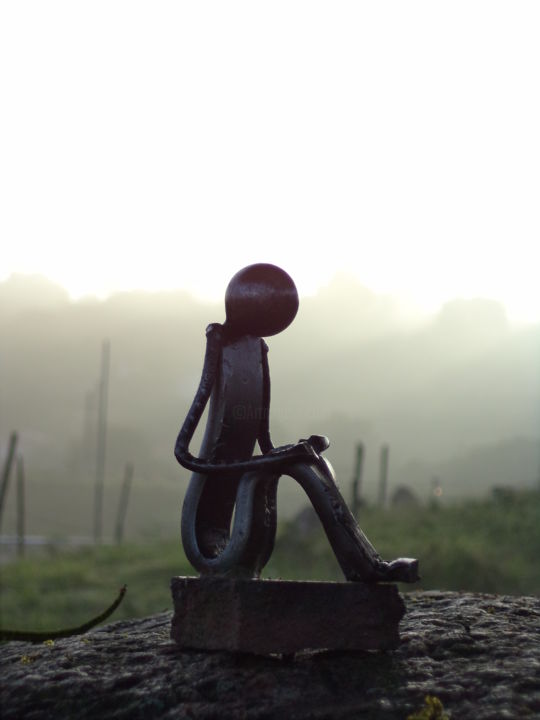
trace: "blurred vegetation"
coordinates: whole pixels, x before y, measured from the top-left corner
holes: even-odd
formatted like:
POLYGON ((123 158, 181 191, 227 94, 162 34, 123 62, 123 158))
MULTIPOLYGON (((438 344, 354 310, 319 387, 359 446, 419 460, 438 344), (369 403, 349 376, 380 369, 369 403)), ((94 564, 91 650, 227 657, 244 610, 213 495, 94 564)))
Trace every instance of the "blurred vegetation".
MULTIPOLYGON (((508 594, 540 594, 540 493, 507 491, 488 501, 469 502, 453 506, 412 507, 387 510, 363 508, 360 515, 360 525, 385 559, 406 556, 419 557, 422 580, 418 585, 401 587, 404 591, 412 589, 442 589, 508 594)), ((84 622, 111 603, 122 583, 128 584, 128 594, 112 619, 144 616, 171 608, 169 581, 172 575, 194 574, 182 552, 179 541, 154 540, 139 545, 107 546, 70 551, 14 561, 1 567, 0 620, 1 627, 13 629, 52 629, 84 622)), ((303 522, 286 523, 281 526, 273 556, 265 571, 265 577, 292 579, 344 579, 315 515, 313 521, 303 512, 303 522)))
POLYGON ((111 620, 151 615, 171 608, 169 581, 172 576, 193 573, 181 549, 179 540, 165 542, 155 541, 139 545, 103 546, 49 553, 48 556, 32 557, 14 561, 0 568, 0 624, 3 628, 41 630, 77 625, 105 609, 114 599, 120 587, 125 583, 128 588, 125 598, 111 620))

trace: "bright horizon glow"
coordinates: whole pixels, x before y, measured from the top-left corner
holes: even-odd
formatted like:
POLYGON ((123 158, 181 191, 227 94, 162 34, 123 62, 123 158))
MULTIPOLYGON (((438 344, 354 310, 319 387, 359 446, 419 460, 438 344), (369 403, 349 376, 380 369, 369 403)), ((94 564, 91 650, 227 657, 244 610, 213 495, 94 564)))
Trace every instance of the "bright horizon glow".
POLYGON ((4 2, 0 7, 0 88, 4 110, 0 116, 0 237, 2 241, 0 281, 14 272, 42 274, 66 288, 73 298, 134 289, 155 290, 183 288, 202 299, 221 299, 228 280, 238 269, 253 262, 274 262, 291 274, 302 295, 311 294, 344 271, 375 292, 395 295, 427 312, 456 297, 487 297, 502 302, 513 320, 540 322, 540 284, 537 279, 540 250, 540 97, 538 91, 540 60, 540 4, 532 2, 383 3, 279 2, 272 3, 72 2, 4 2))

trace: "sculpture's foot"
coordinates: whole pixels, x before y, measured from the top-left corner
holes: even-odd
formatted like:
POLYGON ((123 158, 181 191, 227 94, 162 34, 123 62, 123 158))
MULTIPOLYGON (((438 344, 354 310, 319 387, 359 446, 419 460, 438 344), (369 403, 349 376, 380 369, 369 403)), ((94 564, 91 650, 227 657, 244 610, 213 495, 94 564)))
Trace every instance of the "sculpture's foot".
POLYGON ((399 558, 390 562, 381 562, 378 571, 377 576, 378 581, 399 582, 413 583, 419 581, 420 577, 418 573, 418 568, 419 564, 417 559, 409 558, 399 558))

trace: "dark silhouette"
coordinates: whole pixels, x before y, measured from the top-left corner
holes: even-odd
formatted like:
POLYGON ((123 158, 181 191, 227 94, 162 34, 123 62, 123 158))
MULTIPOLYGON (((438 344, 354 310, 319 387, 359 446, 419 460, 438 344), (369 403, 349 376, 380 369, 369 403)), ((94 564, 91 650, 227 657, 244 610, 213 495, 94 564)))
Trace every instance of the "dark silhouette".
POLYGON ((413 582, 417 580, 418 561, 411 559, 399 559, 389 563, 383 561, 360 529, 337 488, 332 468, 321 453, 330 446, 327 437, 312 435, 309 439, 276 448, 272 443, 269 430, 270 382, 266 344, 261 337, 275 335, 288 327, 298 311, 298 295, 293 280, 282 270, 270 264, 255 264, 240 270, 230 282, 225 295, 226 319, 224 325, 213 323, 207 329, 207 347, 201 381, 194 400, 177 438, 175 454, 179 463, 193 472, 182 511, 182 539, 188 560, 202 573, 259 576, 273 549, 276 527, 276 493, 279 475, 289 475, 303 487, 319 517, 338 561, 348 580, 413 582), (211 407, 199 458, 189 454, 189 444, 209 398, 211 407), (257 441, 263 454, 252 456, 257 441), (234 525, 230 530, 234 510, 234 525))

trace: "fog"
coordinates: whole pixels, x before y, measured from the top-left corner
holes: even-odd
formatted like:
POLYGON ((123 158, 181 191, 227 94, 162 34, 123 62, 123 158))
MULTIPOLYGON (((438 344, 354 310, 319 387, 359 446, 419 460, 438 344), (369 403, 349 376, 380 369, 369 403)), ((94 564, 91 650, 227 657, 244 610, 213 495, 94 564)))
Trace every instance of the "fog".
MULTIPOLYGON (((389 496, 402 484, 410 487, 421 503, 429 500, 434 477, 443 489, 443 501, 486 494, 495 486, 534 487, 540 482, 540 325, 512 325, 500 304, 489 299, 451 300, 434 316, 417 316, 390 297, 375 295, 347 276, 339 276, 315 296, 302 299, 297 319, 283 334, 268 339, 272 387, 271 426, 274 443, 291 442, 314 433, 329 435, 332 444, 326 454, 335 468, 342 491, 348 498, 356 443, 364 442, 366 454, 362 493, 371 502, 376 498, 379 450, 384 442, 390 446, 389 496)), ((103 302, 90 298, 72 302, 61 288, 38 276, 14 276, 0 284, 0 458, 5 458, 10 431, 16 430, 27 473, 28 533, 90 535, 95 471, 98 380, 103 339, 111 342, 111 356, 105 489, 105 532, 110 534, 125 462, 134 462, 135 476, 128 517, 128 534, 177 534, 180 504, 189 474, 176 463, 173 454, 174 440, 195 393, 203 361, 206 324, 225 320, 222 304, 202 304, 184 292, 116 294, 103 302)), ((280 495, 280 511, 282 518, 296 511, 304 500, 291 481, 284 481, 280 495)), ((14 531, 14 483, 12 478, 2 532, 14 531)))

